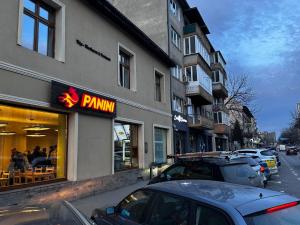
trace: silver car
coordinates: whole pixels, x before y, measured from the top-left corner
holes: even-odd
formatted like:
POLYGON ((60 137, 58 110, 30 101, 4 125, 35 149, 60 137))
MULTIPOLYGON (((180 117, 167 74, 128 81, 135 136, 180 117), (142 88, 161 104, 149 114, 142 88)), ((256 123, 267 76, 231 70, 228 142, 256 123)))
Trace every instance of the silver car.
POLYGON ((138 190, 128 196, 115 207, 109 207, 104 210, 98 209, 94 210, 91 219, 93 219, 97 225, 140 225, 144 224, 151 225, 300 225, 300 210, 299 199, 285 194, 264 189, 221 182, 204 180, 182 180, 180 181, 171 181, 154 184, 138 190))

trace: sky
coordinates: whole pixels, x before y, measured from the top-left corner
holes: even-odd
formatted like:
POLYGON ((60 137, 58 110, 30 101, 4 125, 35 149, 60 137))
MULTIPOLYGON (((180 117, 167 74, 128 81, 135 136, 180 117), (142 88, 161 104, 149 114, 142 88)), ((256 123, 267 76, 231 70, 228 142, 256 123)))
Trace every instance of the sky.
POLYGON ((212 43, 215 49, 221 51, 227 63, 227 73, 239 75, 244 74, 249 75, 250 83, 256 94, 254 103, 257 107, 258 111, 255 115, 257 122, 260 131, 276 131, 277 137, 282 129, 288 127, 291 120, 291 112, 295 111, 297 102, 300 102, 300 7, 299 0, 189 0, 190 7, 197 6, 207 25, 211 34, 208 36, 212 43))

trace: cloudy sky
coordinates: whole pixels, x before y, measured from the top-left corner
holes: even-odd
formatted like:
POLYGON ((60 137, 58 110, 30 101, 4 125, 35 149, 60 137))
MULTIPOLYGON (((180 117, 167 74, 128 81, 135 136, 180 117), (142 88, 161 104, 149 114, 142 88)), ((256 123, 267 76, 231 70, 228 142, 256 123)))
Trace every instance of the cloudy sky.
POLYGON ((270 131, 274 130, 278 135, 283 128, 288 126, 291 118, 291 112, 295 110, 297 102, 300 102, 300 7, 299 0, 218 0, 189 0, 190 6, 197 6, 203 17, 211 33, 209 37, 213 44, 216 50, 221 50, 228 65, 227 69, 228 73, 241 74, 248 74, 251 79, 251 83, 256 93, 256 100, 259 110, 256 114, 259 129, 270 131))

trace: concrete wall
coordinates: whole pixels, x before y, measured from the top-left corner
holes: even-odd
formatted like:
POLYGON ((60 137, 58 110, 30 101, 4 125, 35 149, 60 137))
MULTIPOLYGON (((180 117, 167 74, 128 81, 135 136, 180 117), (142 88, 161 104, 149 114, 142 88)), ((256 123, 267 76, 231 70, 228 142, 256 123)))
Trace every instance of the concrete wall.
MULTIPOLYGON (((10 103, 49 110, 56 110, 50 107, 51 87, 52 80, 79 87, 100 94, 117 98, 117 119, 134 122, 141 122, 143 126, 142 134, 145 138, 140 140, 140 152, 144 151, 144 142, 148 143, 148 151, 141 160, 141 168, 147 168, 153 160, 153 129, 155 125, 167 128, 171 136, 172 121, 170 99, 170 81, 169 68, 144 47, 136 43, 135 39, 107 18, 95 12, 78 0, 60 0, 66 5, 65 30, 66 37, 65 62, 58 61, 25 48, 17 44, 18 30, 18 18, 19 6, 18 1, 5 0, 1 2, 0 13, 0 44, 0 71, 0 103, 10 103), (134 53, 136 62, 136 90, 134 91, 118 86, 118 51, 119 43, 134 53), (155 101, 154 73, 155 68, 164 74, 164 85, 165 94, 163 102, 155 101), (110 57, 110 62, 80 46, 76 43, 77 39, 110 57)), ((94 179, 96 177, 111 175, 113 171, 112 160, 113 145, 112 140, 112 120, 79 114, 78 119, 78 145, 75 139, 71 146, 78 146, 69 151, 78 151, 76 166, 72 164, 72 168, 76 174, 72 176, 74 180, 94 179)), ((169 137, 168 150, 172 149, 171 137, 169 137)), ((154 5, 158 15, 163 15, 154 5)), ((74 152, 68 153, 75 157, 74 152)), ((165 8, 161 7, 159 9, 166 10, 166 4, 165 8)), ((167 34, 161 32, 162 36, 167 34)))
POLYGON ((152 1, 146 0, 107 0, 113 5, 134 23, 144 32, 157 44, 168 54, 168 37, 167 16, 166 16, 168 0, 150 0, 152 1))

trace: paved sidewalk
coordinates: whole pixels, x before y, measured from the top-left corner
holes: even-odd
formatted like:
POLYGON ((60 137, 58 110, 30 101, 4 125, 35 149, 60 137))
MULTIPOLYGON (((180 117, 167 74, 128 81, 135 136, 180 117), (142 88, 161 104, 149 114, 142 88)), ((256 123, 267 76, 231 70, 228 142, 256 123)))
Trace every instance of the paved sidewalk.
POLYGON ((114 206, 119 203, 122 199, 135 190, 142 187, 146 185, 149 181, 140 181, 135 184, 111 191, 106 192, 95 195, 85 198, 73 201, 72 202, 73 205, 83 213, 87 216, 90 217, 92 212, 95 208, 103 208, 111 206, 114 206))

